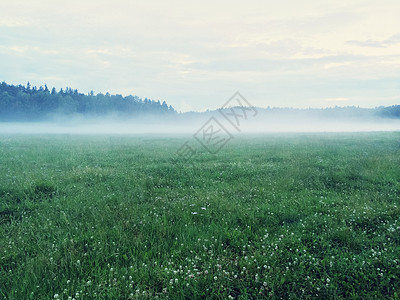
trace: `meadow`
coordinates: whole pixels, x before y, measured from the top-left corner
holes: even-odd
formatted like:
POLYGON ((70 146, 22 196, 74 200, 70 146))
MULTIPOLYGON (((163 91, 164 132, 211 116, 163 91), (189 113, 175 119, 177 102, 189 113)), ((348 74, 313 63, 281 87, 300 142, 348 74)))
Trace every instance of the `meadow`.
POLYGON ((355 299, 400 298, 400 132, 377 133, 306 134, 274 134, 237 136, 214 156, 199 147, 197 154, 189 160, 173 160, 176 150, 189 137, 181 136, 35 135, 0 135, 0 299, 247 299, 350 298, 355 299))

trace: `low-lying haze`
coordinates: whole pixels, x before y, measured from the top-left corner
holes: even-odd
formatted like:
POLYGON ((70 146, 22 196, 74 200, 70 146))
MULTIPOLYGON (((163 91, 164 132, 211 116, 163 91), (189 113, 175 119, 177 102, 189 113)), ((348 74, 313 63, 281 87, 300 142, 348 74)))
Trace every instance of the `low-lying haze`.
POLYGON ((5 134, 144 134, 163 134, 167 135, 182 134, 193 134, 200 130, 218 133, 219 130, 225 130, 234 135, 238 134, 280 132, 354 132, 377 131, 400 131, 400 119, 394 119, 374 117, 366 118, 330 118, 314 116, 313 117, 295 116, 282 113, 267 116, 260 114, 252 119, 240 120, 239 125, 234 126, 218 112, 209 113, 193 115, 194 114, 183 114, 176 118, 149 117, 141 119, 131 120, 119 120, 112 117, 104 118, 83 119, 79 117, 72 117, 68 120, 59 121, 31 122, 4 122, 0 123, 0 133, 5 134), (207 123, 212 116, 219 123, 213 122, 207 123))

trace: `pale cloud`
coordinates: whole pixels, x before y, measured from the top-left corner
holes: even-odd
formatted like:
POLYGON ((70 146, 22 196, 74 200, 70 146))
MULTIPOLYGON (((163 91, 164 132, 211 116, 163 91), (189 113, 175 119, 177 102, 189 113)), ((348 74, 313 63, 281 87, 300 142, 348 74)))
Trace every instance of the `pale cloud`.
POLYGON ((381 48, 385 48, 385 45, 381 42, 370 40, 363 41, 351 40, 346 42, 347 44, 352 45, 363 47, 368 47, 381 48))
POLYGON ((4 17, 0 19, 0 28, 3 27, 23 27, 29 25, 29 23, 24 20, 18 18, 8 17, 4 17))
POLYGON ((338 98, 330 98, 322 99, 322 101, 327 102, 343 102, 350 101, 350 98, 340 97, 336 97, 338 98))
POLYGON ((382 48, 386 48, 393 45, 400 44, 400 34, 397 34, 392 36, 387 39, 379 41, 374 40, 370 40, 370 39, 365 41, 351 40, 346 42, 347 44, 354 45, 362 47, 369 47, 382 48))
POLYGON ((33 55, 31 54, 37 53, 47 55, 56 55, 61 53, 62 52, 57 50, 51 49, 46 49, 39 47, 34 46, 32 47, 26 46, 10 45, 8 46, 0 46, 0 53, 3 52, 7 52, 13 54, 24 54, 29 55, 27 54, 33 55))

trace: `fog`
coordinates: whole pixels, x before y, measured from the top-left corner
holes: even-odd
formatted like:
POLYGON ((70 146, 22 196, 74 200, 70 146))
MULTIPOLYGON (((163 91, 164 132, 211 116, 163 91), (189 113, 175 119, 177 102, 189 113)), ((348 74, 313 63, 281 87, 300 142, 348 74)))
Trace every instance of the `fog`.
POLYGON ((150 116, 128 120, 122 120, 114 116, 98 118, 91 118, 76 116, 64 117, 43 122, 0 122, 0 134, 117 134, 121 135, 132 134, 161 134, 165 135, 184 134, 192 134, 207 128, 212 131, 225 130, 232 134, 287 132, 357 132, 380 131, 400 131, 400 120, 380 117, 338 117, 316 116, 304 116, 285 113, 259 114, 253 118, 243 118, 232 123, 220 113, 216 112, 209 113, 194 113, 182 114, 171 117, 150 116))

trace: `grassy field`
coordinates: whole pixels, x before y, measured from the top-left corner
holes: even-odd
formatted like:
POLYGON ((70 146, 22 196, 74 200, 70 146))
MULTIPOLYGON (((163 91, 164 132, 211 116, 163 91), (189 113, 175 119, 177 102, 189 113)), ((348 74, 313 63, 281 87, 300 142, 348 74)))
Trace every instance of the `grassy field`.
POLYGON ((300 298, 400 298, 400 133, 360 133, 356 134, 312 134, 272 135, 237 137, 215 156, 202 150, 188 162, 171 163, 175 152, 186 139, 182 137, 132 136, 0 136, 0 299, 141 299, 145 298, 182 299, 211 298, 215 299, 300 298))

